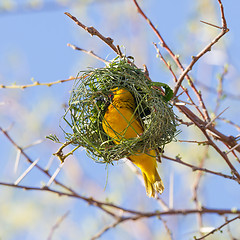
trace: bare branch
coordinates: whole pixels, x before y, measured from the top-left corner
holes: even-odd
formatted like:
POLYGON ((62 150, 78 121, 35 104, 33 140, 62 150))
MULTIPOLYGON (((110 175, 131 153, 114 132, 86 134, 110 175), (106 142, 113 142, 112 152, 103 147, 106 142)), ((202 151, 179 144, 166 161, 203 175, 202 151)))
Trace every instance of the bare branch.
POLYGON ((193 171, 201 171, 212 174, 220 176, 228 179, 235 180, 236 180, 236 177, 224 174, 220 172, 216 172, 205 168, 195 166, 191 164, 187 163, 183 161, 178 157, 174 158, 169 157, 165 155, 162 155, 162 157, 168 160, 176 162, 188 167, 192 168, 193 171))
POLYGON ((70 14, 71 13, 65 12, 66 15, 74 21, 77 25, 81 27, 86 31, 92 36, 94 36, 94 35, 98 37, 110 47, 116 54, 121 56, 121 54, 120 54, 118 49, 117 48, 113 43, 113 39, 109 37, 105 37, 93 27, 88 27, 83 24, 75 17, 70 14))
MULTIPOLYGON (((184 115, 192 121, 199 129, 203 128, 204 130, 208 130, 216 139, 221 141, 227 145, 231 147, 233 147, 238 144, 233 136, 226 136, 213 127, 215 126, 209 125, 207 129, 205 129, 206 123, 203 121, 198 117, 189 109, 185 106, 181 105, 177 105, 177 107, 180 111, 184 113, 184 115)), ((236 149, 239 153, 240 151, 240 147, 237 147, 236 149)))
MULTIPOLYGON (((208 129, 205 129, 206 124, 201 120, 187 108, 184 106, 178 106, 179 109, 184 112, 184 113, 188 118, 194 122, 196 126, 200 129, 208 141, 211 146, 216 150, 225 161, 231 170, 232 174, 234 174, 236 177, 238 182, 240 183, 240 175, 236 169, 230 161, 225 152, 224 152, 220 149, 218 147, 209 136, 206 131, 206 130, 210 130, 211 132, 215 133, 215 136, 219 137, 219 141, 220 140, 228 145, 233 147, 238 144, 235 142, 237 141, 233 138, 229 137, 227 141, 226 136, 216 130, 212 125, 208 126, 208 129)), ((237 145, 236 150, 239 151, 240 146, 238 146, 237 145)))
POLYGON ((200 213, 203 214, 217 214, 221 215, 226 214, 240 214, 240 210, 234 209, 215 209, 211 208, 191 209, 172 209, 165 211, 160 211, 146 212, 136 211, 124 208, 110 203, 97 201, 92 198, 89 198, 81 196, 77 194, 63 192, 44 187, 43 188, 27 186, 23 185, 16 185, 9 183, 0 182, 0 185, 4 186, 17 188, 27 190, 41 191, 44 192, 44 191, 59 195, 60 196, 66 196, 86 201, 90 205, 96 206, 110 215, 116 218, 120 217, 119 216, 110 211, 103 207, 113 208, 111 209, 121 210, 121 214, 123 212, 134 215, 133 217, 130 217, 130 219, 135 220, 141 218, 150 217, 154 217, 166 215, 183 215, 200 213))
POLYGON ((207 141, 203 141, 189 140, 178 140, 178 142, 190 143, 194 143, 200 145, 207 145, 210 143, 207 141))
POLYGON ((126 218, 121 218, 117 220, 111 224, 107 226, 106 226, 95 235, 91 238, 91 240, 95 240, 99 238, 110 229, 111 229, 115 227, 122 222, 128 219, 126 218))
POLYGON ((181 84, 185 77, 199 59, 209 51, 211 51, 212 46, 216 44, 229 30, 227 27, 224 12, 223 6, 221 2, 221 0, 218 0, 218 1, 220 5, 222 21, 222 25, 221 29, 222 29, 221 33, 212 40, 210 44, 209 44, 201 51, 195 56, 192 57, 192 61, 188 66, 182 73, 178 80, 174 90, 174 95, 176 95, 181 84))
MULTIPOLYGON (((195 79, 194 81, 196 85, 200 86, 201 87, 205 90, 212 93, 217 94, 218 94, 216 87, 210 87, 205 84, 204 83, 200 81, 195 79)), ((240 97, 240 95, 236 95, 230 92, 228 92, 224 90, 223 90, 222 94, 227 96, 229 98, 227 99, 232 99, 238 101, 239 101, 240 97)))
POLYGON ((228 27, 227 29, 227 24, 225 16, 224 11, 223 5, 221 0, 217 0, 219 3, 221 12, 222 24, 222 28, 226 30, 227 31, 229 31, 228 27))
MULTIPOLYGON (((169 47, 163 38, 160 33, 156 28, 151 21, 142 10, 136 0, 133 0, 133 1, 136 6, 137 10, 143 17, 150 26, 159 39, 162 45, 162 47, 166 49, 166 50, 179 68, 183 73, 182 74, 180 77, 182 76, 183 77, 180 84, 180 80, 178 78, 179 85, 177 91, 175 88, 174 92, 174 96, 176 96, 178 90, 184 78, 186 77, 191 87, 198 98, 199 101, 202 107, 204 115, 204 119, 208 121, 210 121, 210 118, 208 112, 204 103, 202 99, 201 93, 196 89, 191 79, 188 75, 188 73, 191 69, 189 68, 187 72, 186 68, 185 70, 177 55, 173 53, 173 52, 169 47)), ((197 60, 193 60, 194 62, 191 67, 194 65, 196 61, 197 60)))
POLYGON ((238 215, 238 216, 227 221, 223 224, 217 228, 213 230, 207 234, 199 238, 195 238, 195 240, 200 240, 204 239, 210 235, 216 232, 217 231, 218 231, 225 226, 234 221, 238 219, 240 219, 240 215, 238 215))
POLYGON ((70 78, 62 80, 54 81, 56 82, 44 83, 40 83, 37 81, 35 81, 31 84, 23 85, 15 85, 15 84, 7 86, 8 85, 0 85, 0 88, 17 89, 23 89, 31 87, 40 86, 46 86, 51 87, 53 85, 62 83, 70 81, 77 79, 79 78, 71 77, 70 78))
MULTIPOLYGON (((133 0, 137 10, 146 21, 158 38, 162 47, 173 60, 181 72, 180 75, 176 75, 171 65, 166 60, 155 42, 154 45, 160 59, 165 65, 173 78, 175 83, 174 96, 171 103, 183 114, 182 119, 177 119, 178 122, 187 126, 195 126, 201 131, 206 140, 179 140, 179 142, 183 142, 206 145, 206 151, 201 159, 198 166, 193 165, 184 161, 178 157, 173 158, 163 155, 163 158, 176 162, 190 168, 192 171, 196 171, 193 186, 193 200, 195 204, 194 209, 177 209, 173 208, 173 178, 170 177, 169 199, 169 207, 158 195, 156 199, 160 205, 159 210, 139 210, 130 209, 105 201, 100 201, 92 197, 83 196, 57 180, 57 176, 63 165, 65 159, 72 154, 79 146, 76 147, 66 154, 62 150, 72 142, 67 142, 62 145, 54 155, 62 162, 52 175, 46 168, 41 167, 37 161, 33 161, 26 153, 26 148, 21 147, 10 137, 9 132, 0 127, 0 131, 11 143, 17 150, 17 154, 15 164, 15 170, 22 155, 30 164, 27 170, 13 183, 0 182, 0 185, 12 188, 53 194, 79 200, 104 212, 107 216, 111 216, 113 219, 112 223, 102 228, 92 239, 97 239, 103 236, 108 230, 116 228, 120 224, 129 221, 136 221, 140 219, 147 218, 156 217, 162 221, 170 239, 172 239, 172 233, 163 217, 164 215, 169 216, 186 215, 195 214, 198 218, 200 229, 204 226, 202 216, 206 214, 217 214, 221 217, 223 214, 238 215, 220 226, 207 234, 197 239, 198 240, 204 239, 219 230, 233 221, 240 219, 240 210, 234 209, 215 209, 202 207, 198 194, 201 180, 205 173, 211 174, 238 182, 240 185, 240 174, 238 171, 238 166, 232 163, 232 154, 240 161, 236 154, 240 152, 239 136, 228 136, 219 131, 215 127, 215 120, 218 119, 227 121, 239 129, 240 127, 229 120, 219 117, 225 110, 219 114, 218 113, 222 97, 225 93, 223 89, 223 78, 227 72, 226 67, 219 79, 219 90, 207 88, 217 94, 217 105, 215 111, 215 117, 210 119, 208 111, 202 97, 201 92, 197 90, 195 83, 191 78, 189 73, 200 58, 210 51, 215 44, 229 31, 225 17, 223 5, 221 0, 217 0, 220 7, 222 25, 220 26, 203 21, 200 21, 222 31, 195 56, 192 59, 185 69, 179 58, 170 48, 160 33, 151 21, 142 10, 136 0, 133 0), (210 145, 228 165, 229 175, 207 169, 204 164, 210 145), (33 167, 35 167, 48 177, 47 184, 42 187, 27 186, 19 184, 22 179, 26 176, 33 167), (218 141, 226 145, 224 150, 217 145, 218 141), (187 88, 182 85, 186 78, 190 87, 187 88), (53 182, 62 188, 55 190, 53 182), (183 100, 178 100, 183 97, 183 100)), ((114 51, 117 55, 122 56, 121 50, 118 45, 114 45, 113 39, 104 36, 97 30, 93 27, 88 27, 81 23, 77 18, 66 12, 65 14, 92 36, 97 36, 114 51)), ((35 86, 49 86, 73 80, 77 78, 71 77, 71 78, 48 83, 40 83, 34 80, 32 84, 22 85, 12 85, 10 86, 0 85, 0 88, 23 89, 35 86)), ((92 51, 88 51, 71 44, 67 45, 75 50, 81 51, 92 56, 106 64, 110 63, 96 54, 92 51)), ((70 212, 67 212, 53 225, 47 240, 51 240, 55 231, 67 216, 70 212)), ((147 69, 144 65, 144 72, 147 78, 151 80, 147 69)), ((142 181, 141 173, 131 166, 129 167, 135 171, 142 181)), ((50 160, 47 169, 52 164, 50 160)))
POLYGON ((57 152, 53 154, 53 155, 57 156, 62 163, 64 162, 66 158, 74 153, 74 151, 75 151, 81 146, 79 145, 77 146, 72 150, 68 153, 66 154, 63 153, 63 149, 67 146, 73 143, 73 141, 68 141, 64 143, 63 143, 61 147, 59 148, 57 152))
POLYGON ((219 117, 219 120, 221 120, 225 122, 231 124, 229 125, 233 125, 239 132, 240 130, 240 126, 232 121, 228 119, 221 117, 219 117))
POLYGON ((217 118, 221 117, 219 116, 221 115, 228 109, 230 108, 228 107, 226 108, 216 116, 209 122, 207 124, 205 127, 207 130, 208 126, 210 126, 217 118))
POLYGON ((225 153, 228 154, 238 147, 240 146, 240 143, 239 143, 233 147, 228 151, 225 153))
MULTIPOLYGON (((177 78, 175 74, 172 69, 171 65, 167 62, 161 53, 159 48, 158 48, 156 43, 153 43, 156 50, 160 58, 164 63, 169 70, 173 76, 174 77, 174 81, 177 82, 177 78)), ((194 102, 192 98, 189 94, 187 88, 186 88, 181 85, 181 87, 183 90, 182 94, 184 91, 185 93, 193 106, 196 108, 200 115, 204 118, 204 116, 202 112, 201 112, 199 108, 194 102)), ((179 94, 178 98, 180 96, 179 94)))
MULTIPOLYGON (((129 160, 124 163, 127 164, 130 169, 136 174, 139 180, 142 184, 144 187, 144 182, 142 176, 142 175, 136 166, 128 159, 129 160)), ((157 195, 156 198, 159 204, 162 208, 162 209, 166 211, 166 210, 170 210, 169 209, 168 205, 164 202, 162 198, 157 195)), ((160 162, 160 159, 158 159, 158 162, 160 162)))
POLYGON ((60 217, 57 222, 56 222, 52 228, 50 233, 47 239, 47 240, 51 240, 53 236, 53 235, 57 228, 59 228, 62 222, 66 219, 70 212, 71 211, 67 211, 62 217, 61 215, 61 219, 60 217))
POLYGON ((78 47, 72 44, 68 43, 67 46, 68 46, 75 50, 81 51, 92 56, 98 60, 102 61, 103 63, 107 64, 110 62, 102 58, 97 55, 92 51, 88 51, 84 49, 78 47))
MULTIPOLYGON (((33 164, 33 162, 30 157, 26 154, 22 148, 18 145, 17 144, 9 135, 8 132, 0 127, 0 130, 13 145, 16 149, 17 148, 30 164, 33 164)), ((74 194, 78 194, 77 193, 68 187, 61 183, 55 179, 54 181, 55 183, 56 184, 62 187, 68 191, 74 194)), ((45 170, 37 164, 36 163, 35 167, 50 178, 51 178, 51 176, 49 172, 47 171, 49 170, 45 170)))
POLYGON ((220 27, 211 23, 204 21, 201 20, 199 21, 203 23, 211 26, 219 29, 222 29, 222 27, 220 27))
POLYGON ((170 240, 173 240, 172 232, 171 231, 167 224, 167 221, 163 219, 163 218, 159 216, 158 218, 162 221, 165 228, 167 232, 167 236, 168 235, 170 240))
POLYGON ((168 63, 167 62, 161 53, 159 48, 158 47, 156 43, 153 43, 154 46, 157 52, 157 54, 158 54, 160 58, 164 63, 165 64, 172 75, 174 79, 175 82, 177 82, 177 78, 170 64, 168 63))
MULTIPOLYGON (((202 207, 202 206, 199 200, 198 195, 198 190, 200 185, 200 181, 203 175, 203 171, 199 171, 197 174, 197 175, 194 180, 193 187, 193 200, 197 209, 201 209, 202 207)), ((209 146, 207 146, 206 145, 205 150, 203 157, 202 156, 199 163, 199 167, 202 168, 203 168, 205 160, 206 159, 208 154, 209 146)), ((197 216, 198 220, 199 229, 201 229, 203 226, 203 222, 202 215, 200 212, 197 216)))

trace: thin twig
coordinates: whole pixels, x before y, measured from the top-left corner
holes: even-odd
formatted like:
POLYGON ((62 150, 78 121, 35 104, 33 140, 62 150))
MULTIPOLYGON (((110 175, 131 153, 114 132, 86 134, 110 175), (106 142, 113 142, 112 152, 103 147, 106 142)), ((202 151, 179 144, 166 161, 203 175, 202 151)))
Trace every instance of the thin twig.
POLYGON ((224 11, 223 5, 221 0, 218 0, 220 6, 221 14, 222 24, 222 28, 226 30, 227 31, 229 31, 227 27, 227 24, 224 11))
POLYGON ((92 51, 88 51, 84 49, 78 47, 72 44, 68 43, 67 46, 68 46, 75 50, 81 51, 92 56, 97 59, 105 63, 106 64, 107 64, 110 62, 106 60, 97 55, 92 51))
MULTIPOLYGON (((171 65, 167 62, 161 53, 159 48, 158 47, 156 43, 153 43, 156 50, 160 58, 164 63, 171 73, 173 77, 175 82, 177 82, 177 78, 175 74, 172 69, 171 65)), ((196 108, 200 115, 204 118, 204 117, 198 106, 195 104, 192 98, 188 92, 187 88, 185 88, 185 87, 181 85, 181 87, 183 90, 183 92, 176 97, 178 98, 184 91, 185 93, 193 106, 196 108)), ((176 106, 176 101, 175 104, 176 106)))
POLYGON ((158 55, 160 58, 164 63, 167 67, 168 69, 171 73, 174 78, 174 81, 177 82, 177 78, 170 64, 168 63, 167 62, 161 53, 159 48, 158 47, 156 43, 153 43, 154 46, 156 50, 158 55))
POLYGON ((196 62, 204 55, 209 51, 211 51, 212 46, 216 44, 228 31, 229 30, 222 30, 222 32, 213 40, 212 40, 210 44, 209 44, 201 51, 195 56, 192 57, 192 61, 191 62, 188 66, 182 73, 178 79, 177 83, 174 89, 174 96, 176 95, 184 79, 187 75, 189 71, 191 71, 196 62))
POLYGON ((219 117, 219 120, 221 120, 227 123, 228 123, 233 126, 239 131, 240 131, 240 126, 235 123, 232 121, 222 117, 219 117))
POLYGON ((51 240, 53 236, 53 235, 57 228, 59 228, 61 223, 66 219, 70 212, 71 211, 67 211, 62 217, 61 215, 61 219, 60 217, 57 222, 54 224, 48 237, 47 240, 51 240))
POLYGON ((115 227, 122 222, 127 220, 127 218, 120 218, 111 224, 107 226, 106 226, 95 235, 91 238, 91 240, 95 240, 99 238, 110 229, 114 228, 115 227))
MULTIPOLYGON (((207 139, 208 140, 210 145, 216 150, 225 161, 231 170, 233 174, 237 177, 239 183, 240 181, 240 175, 236 169, 232 164, 225 153, 220 149, 218 147, 212 140, 207 133, 207 131, 205 130, 209 130, 216 138, 229 146, 233 147, 238 144, 237 143, 234 137, 231 136, 227 137, 223 134, 218 131, 211 125, 206 129, 205 128, 206 123, 204 122, 200 119, 187 108, 184 106, 178 106, 178 107, 190 120, 194 122, 197 127, 201 130, 203 134, 207 139)), ((237 146, 236 149, 239 153, 240 151, 240 146, 237 146)))
POLYGON ((240 215, 238 215, 238 216, 227 221, 223 224, 217 228, 216 228, 207 234, 199 238, 195 238, 195 240, 198 240, 207 239, 205 238, 212 234, 216 232, 217 231, 218 231, 225 226, 234 221, 238 219, 240 219, 240 215))
POLYGON ((38 81, 34 81, 32 84, 22 85, 14 85, 16 84, 10 85, 0 85, 0 88, 17 89, 23 89, 31 87, 40 86, 46 86, 51 87, 53 85, 66 82, 71 81, 79 78, 71 77, 70 78, 62 80, 54 81, 56 82, 44 83, 39 83, 38 81))
MULTIPOLYGON (((140 217, 154 217, 166 215, 179 215, 194 214, 198 213, 207 214, 217 214, 221 215, 226 214, 240 214, 240 210, 236 209, 218 209, 210 208, 192 209, 172 209, 165 211, 160 211, 146 212, 136 211, 124 208, 110 203, 97 201, 92 198, 88 198, 80 196, 76 194, 68 193, 55 190, 48 188, 44 188, 34 187, 22 185, 15 185, 10 183, 0 182, 0 185, 4 186, 17 188, 31 191, 32 190, 36 191, 47 192, 59 195, 60 196, 65 196, 74 198, 84 200, 88 202, 88 204, 98 207, 101 209, 106 211, 105 207, 103 206, 110 208, 123 211, 124 212, 130 214, 132 214, 139 218, 140 217)), ((118 216, 112 213, 112 216, 117 218, 118 216)))
POLYGON ((167 221, 163 219, 163 218, 159 216, 158 218, 162 221, 165 228, 167 232, 167 236, 168 235, 170 240, 173 240, 173 235, 170 229, 167 224, 167 221))
POLYGON ((228 108, 229 110, 229 107, 226 108, 216 116, 209 122, 207 124, 205 127, 207 129, 218 117, 219 119, 219 116, 223 114, 228 108))
MULTIPOLYGON (((205 90, 212 93, 217 94, 218 94, 216 87, 212 87, 208 86, 202 82, 198 80, 194 80, 194 81, 196 85, 201 87, 205 90)), ((223 93, 222 94, 227 96, 228 99, 236 100, 239 101, 240 97, 240 95, 236 95, 230 92, 228 92, 224 90, 223 89, 223 93)))
POLYGON ((39 139, 35 141, 30 144, 29 144, 23 148, 24 150, 28 148, 30 148, 36 145, 43 143, 46 139, 39 139))
POLYGON ((173 161, 188 167, 192 168, 193 171, 201 171, 212 174, 223 177, 228 179, 235 180, 236 180, 236 177, 224 174, 220 172, 216 172, 208 169, 195 166, 191 164, 187 163, 183 161, 178 157, 174 158, 169 157, 165 155, 162 155, 162 157, 168 160, 173 161))
MULTIPOLYGON (((207 111, 206 107, 202 99, 201 93, 196 89, 191 79, 188 75, 188 73, 190 70, 189 68, 188 72, 183 66, 179 59, 179 57, 175 54, 173 52, 169 47, 163 38, 160 33, 156 28, 151 21, 142 10, 136 0, 133 0, 133 1, 136 6, 137 10, 143 17, 150 26, 156 35, 159 39, 162 45, 162 47, 166 49, 166 50, 182 72, 183 72, 182 75, 183 79, 180 81, 182 82, 185 77, 186 77, 191 87, 195 93, 198 98, 203 110, 204 114, 204 119, 208 121, 210 121, 209 115, 207 111)), ((177 88, 177 92, 175 88, 174 95, 175 97, 176 95, 178 90, 177 88)), ((191 67, 196 63, 194 62, 191 67)), ((179 86, 178 88, 179 88, 181 84, 181 82, 179 86)), ((201 113, 200 113, 201 115, 203 114, 201 113)), ((179 78, 178 81, 179 83, 179 78)))
POLYGON ((214 24, 204 21, 201 20, 199 21, 203 23, 211 26, 219 29, 222 29, 222 27, 220 27, 214 24))
MULTIPOLYGON (((201 209, 202 207, 202 205, 199 200, 198 195, 198 190, 200 185, 200 181, 203 175, 203 171, 199 171, 197 174, 197 175, 194 180, 193 189, 193 200, 197 209, 201 209)), ((203 157, 202 156, 199 163, 199 167, 202 168, 203 168, 206 157, 207 159, 208 154, 209 146, 206 146, 205 151, 203 157)), ((197 215, 199 228, 200 230, 203 226, 203 223, 202 214, 200 213, 198 214, 197 215)))
POLYGON ((240 146, 240 143, 239 143, 236 145, 228 151, 225 153, 228 154, 238 147, 240 146))
MULTIPOLYGON (((125 163, 137 176, 139 180, 142 184, 144 186, 145 186, 144 183, 142 175, 136 166, 136 165, 133 164, 132 161, 131 161, 127 158, 128 159, 125 163)), ((155 198, 157 199, 157 200, 159 204, 162 208, 162 209, 166 211, 170 209, 169 208, 168 205, 164 202, 162 198, 160 198, 157 194, 155 198)), ((158 160, 159 162, 161 161, 159 160, 158 160)))
MULTIPOLYGON (((96 206, 103 210, 107 211, 103 206, 103 205, 117 209, 129 214, 133 214, 133 216, 131 217, 125 218, 124 221, 129 220, 136 220, 142 218, 146 218, 162 216, 167 215, 183 215, 200 213, 203 214, 217 214, 221 215, 226 214, 240 214, 240 210, 234 209, 215 209, 211 208, 193 209, 174 209, 166 211, 161 211, 145 212, 129 210, 109 203, 106 203, 94 202, 91 198, 87 199, 87 200, 89 204, 96 206)), ((26 190, 45 191, 56 194, 60 196, 66 196, 81 199, 83 198, 79 196, 74 194, 72 194, 46 188, 30 187, 21 185, 7 184, 9 183, 0 182, 0 185, 10 187, 18 188, 26 190)), ((113 217, 117 218, 119 217, 111 212, 113 217)))
POLYGON ((104 42, 118 55, 120 55, 120 54, 117 48, 113 43, 113 39, 109 37, 105 37, 93 27, 88 27, 83 24, 75 17, 70 14, 71 13, 65 12, 66 15, 74 21, 77 25, 81 27, 86 31, 92 36, 94 36, 94 35, 98 37, 104 42))
POLYGON ((216 105, 214 112, 216 116, 218 111, 218 110, 220 106, 220 103, 223 98, 223 83, 224 77, 228 72, 228 68, 226 67, 224 67, 224 71, 223 72, 218 78, 217 94, 216 105))
MULTIPOLYGON (((227 136, 217 130, 214 126, 210 125, 209 125, 207 129, 210 133, 220 141, 221 141, 231 147, 233 147, 238 144, 233 136, 227 136)), ((203 121, 197 116, 189 109, 185 106, 181 105, 177 105, 177 108, 189 119, 198 127, 200 128, 205 126, 207 124, 203 121)), ((240 147, 237 147, 236 151, 237 150, 240 154, 240 147)))
POLYGON ((189 140, 177 140, 178 142, 189 143, 194 143, 200 145, 206 145, 210 143, 207 141, 203 141, 189 140))
POLYGON ((199 59, 209 51, 211 51, 212 46, 216 44, 229 30, 227 27, 226 19, 225 18, 223 6, 221 2, 221 0, 218 0, 220 7, 221 12, 222 24, 221 29, 222 29, 221 33, 214 38, 211 42, 210 44, 209 44, 201 51, 195 56, 192 57, 192 61, 185 70, 184 70, 179 78, 174 90, 174 95, 176 95, 181 84, 185 77, 199 59))
MULTIPOLYGON (((236 240, 238 239, 234 238, 231 232, 230 228, 230 224, 228 224, 227 227, 227 231, 230 239, 228 240, 232 239, 230 240, 236 240)), ((228 218, 226 215, 225 217, 225 222, 229 221, 228 220, 228 218)))
MULTIPOLYGON (((212 147, 213 147, 225 161, 231 170, 231 173, 236 176, 237 179, 236 179, 239 184, 240 184, 240 175, 239 173, 233 165, 229 159, 226 153, 221 150, 209 136, 204 129, 199 126, 200 129, 207 139, 212 147)), ((236 150, 239 146, 237 146, 239 145, 235 146, 236 150)))
POLYGON ((67 146, 71 144, 72 144, 73 141, 71 140, 72 141, 68 141, 62 144, 62 145, 58 150, 57 152, 53 154, 53 155, 58 157, 61 162, 63 163, 67 157, 73 154, 75 150, 76 151, 79 147, 82 147, 79 145, 77 146, 72 150, 68 153, 66 154, 63 153, 63 149, 67 146))
MULTIPOLYGON (((7 131, 3 129, 0 126, 0 130, 12 144, 15 148, 19 150, 21 153, 31 165, 33 162, 29 156, 28 158, 28 156, 20 146, 18 145, 17 144, 10 136, 7 131)), ((58 185, 62 187, 68 191, 74 194, 78 194, 77 193, 68 187, 61 183, 55 179, 54 182, 58 185)), ((35 167, 50 178, 51 178, 51 176, 49 172, 47 171, 49 170, 45 170, 37 164, 36 163, 35 167)))

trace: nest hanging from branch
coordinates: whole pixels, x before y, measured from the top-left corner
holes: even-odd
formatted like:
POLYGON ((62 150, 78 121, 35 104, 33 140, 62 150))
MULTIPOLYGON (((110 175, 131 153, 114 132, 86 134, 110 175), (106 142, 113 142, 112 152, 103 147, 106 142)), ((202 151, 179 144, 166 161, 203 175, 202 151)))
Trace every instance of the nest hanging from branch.
POLYGON ((142 152, 152 149, 163 149, 166 144, 172 141, 176 134, 176 125, 175 116, 169 101, 172 96, 172 91, 167 84, 152 82, 148 79, 142 70, 138 68, 126 58, 117 58, 104 68, 92 69, 82 72, 80 78, 76 78, 69 101, 69 106, 63 118, 71 128, 71 133, 64 130, 67 140, 72 142, 73 145, 79 145, 85 148, 89 156, 98 162, 107 163, 132 155, 135 152, 142 152), (106 99, 114 88, 125 88, 134 96, 136 107, 135 111, 138 116, 144 130, 140 136, 130 139, 126 139, 119 144, 115 144, 105 132, 102 127, 102 120, 107 108, 106 99), (159 87, 163 87, 166 93, 162 94, 159 87))

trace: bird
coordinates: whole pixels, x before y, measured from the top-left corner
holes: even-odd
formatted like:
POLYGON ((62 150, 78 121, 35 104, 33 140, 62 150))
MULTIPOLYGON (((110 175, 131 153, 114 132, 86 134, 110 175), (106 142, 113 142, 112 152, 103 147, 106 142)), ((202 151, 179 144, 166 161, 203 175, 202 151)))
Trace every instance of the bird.
MULTIPOLYGON (((131 138, 140 137, 144 130, 142 126, 138 116, 135 112, 136 106, 135 100, 132 94, 125 88, 118 87, 110 90, 111 94, 109 96, 108 106, 107 107, 102 120, 102 126, 105 133, 112 139, 115 144, 120 144, 121 142, 131 138)), ((156 197, 156 193, 162 193, 164 189, 164 185, 157 171, 156 150, 147 150, 149 151, 142 152, 138 151, 128 157, 129 160, 141 169, 146 190, 147 197, 156 197)))

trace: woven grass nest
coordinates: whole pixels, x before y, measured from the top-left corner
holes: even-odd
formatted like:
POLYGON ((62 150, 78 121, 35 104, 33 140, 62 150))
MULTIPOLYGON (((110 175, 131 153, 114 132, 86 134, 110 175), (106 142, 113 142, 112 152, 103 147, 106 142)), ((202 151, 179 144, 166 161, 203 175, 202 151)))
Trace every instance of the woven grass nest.
POLYGON ((64 131, 67 140, 72 142, 73 145, 79 145, 85 148, 89 156, 98 162, 106 163, 110 163, 138 152, 142 152, 152 149, 163 149, 166 144, 172 141, 176 134, 176 125, 175 116, 171 104, 168 102, 172 96, 172 91, 167 84, 152 82, 148 79, 142 70, 138 68, 127 58, 118 58, 114 60, 104 68, 91 69, 86 71, 80 72, 74 84, 69 101, 69 106, 63 118, 71 128, 71 132, 64 131), (107 108, 105 100, 113 88, 126 88, 134 97, 136 105, 136 112, 143 127, 144 131, 140 136, 122 141, 120 144, 115 144, 111 138, 105 133, 102 127, 102 119, 107 108), (164 95, 159 89, 160 85, 165 91, 164 95))

